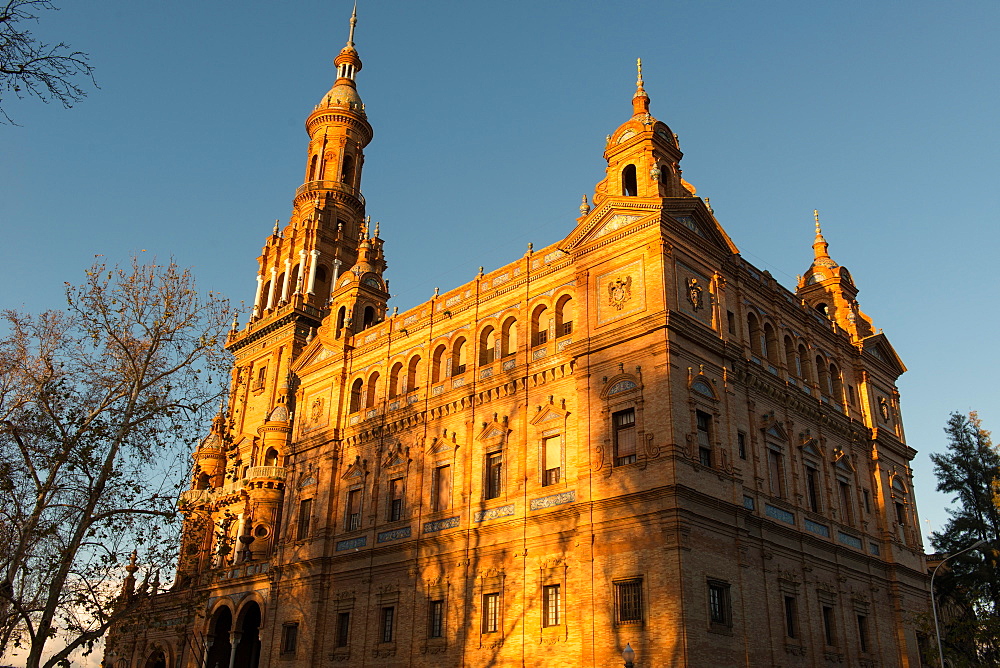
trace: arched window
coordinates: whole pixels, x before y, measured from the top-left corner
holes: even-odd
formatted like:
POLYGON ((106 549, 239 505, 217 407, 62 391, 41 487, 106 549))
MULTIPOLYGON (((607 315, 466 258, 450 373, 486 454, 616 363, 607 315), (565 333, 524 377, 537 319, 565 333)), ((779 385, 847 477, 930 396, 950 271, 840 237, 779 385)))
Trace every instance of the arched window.
POLYGON ((313 155, 310 164, 309 172, 308 181, 312 181, 316 180, 318 161, 318 155, 313 155))
POLYGON ((281 273, 278 277, 275 286, 275 301, 280 304, 283 300, 285 292, 285 283, 286 277, 285 273, 281 273))
POLYGON ((366 389, 365 408, 371 408, 375 406, 376 394, 377 385, 380 375, 377 371, 372 373, 369 377, 366 389))
POLYGON ((370 306, 366 306, 363 313, 362 329, 365 329, 375 324, 376 312, 374 307, 370 306))
POLYGON ((336 324, 336 334, 339 338, 341 331, 345 327, 346 312, 346 306, 341 306, 338 312, 336 324))
POLYGON ((556 338, 571 334, 573 330, 574 314, 574 305, 572 296, 568 295, 564 295, 558 302, 556 306, 556 338))
POLYGON ((209 489, 211 486, 211 477, 207 472, 202 471, 198 476, 196 485, 196 489, 201 490, 209 489))
POLYGON ((830 394, 830 385, 828 369, 822 357, 818 355, 815 359, 819 388, 821 393, 826 394, 830 394))
POLYGON ((479 341, 479 365, 487 365, 493 362, 497 356, 497 337, 495 329, 491 326, 487 326, 480 334, 479 341))
POLYGON ((265 454, 263 462, 263 466, 278 466, 279 456, 277 449, 273 448, 268 448, 265 454))
POLYGON ((330 294, 330 275, 328 267, 322 264, 317 267, 314 289, 314 293, 320 304, 326 304, 330 294))
POLYGON ((800 344, 797 350, 797 362, 799 363, 800 371, 799 375, 804 381, 811 382, 812 378, 808 354, 804 345, 800 344))
POLYGON ((754 313, 749 313, 747 319, 750 344, 752 352, 759 357, 766 357, 766 353, 763 347, 764 341, 759 321, 754 313))
POLYGON ((531 325, 532 346, 538 346, 543 345, 548 342, 551 319, 551 314, 545 305, 540 305, 533 310, 531 325))
POLYGON ((801 375, 798 369, 796 350, 793 342, 790 336, 786 335, 783 340, 785 355, 785 362, 787 373, 800 378, 801 375))
POLYGON ((400 383, 402 379, 402 373, 403 366, 402 362, 398 362, 391 367, 389 379, 388 396, 390 399, 402 394, 402 387, 400 383))
POLYGON ((831 397, 839 404, 843 402, 843 386, 840 372, 836 364, 831 363, 829 369, 829 380, 831 397))
POLYGON ((466 371, 466 338, 460 337, 453 343, 452 354, 452 371, 451 375, 460 375, 466 371))
POLYGON ((764 323, 764 354, 772 364, 778 364, 779 354, 777 337, 773 326, 769 323, 764 323))
POLYGON ((349 412, 354 413, 360 410, 361 406, 361 400, 363 385, 362 379, 356 379, 352 385, 350 397, 349 412))
POLYGON ((447 349, 445 344, 440 344, 435 350, 432 357, 432 382, 435 383, 439 382, 445 378, 445 354, 447 349))
POLYGON ((628 164, 622 171, 622 194, 626 196, 637 196, 637 184, 636 167, 632 164, 628 164))
POLYGON ((421 359, 419 355, 415 355, 408 363, 407 376, 405 390, 406 392, 410 392, 416 389, 420 386, 420 382, 422 378, 421 359))
POLYGON ((515 355, 517 350, 517 321, 513 316, 504 321, 501 330, 501 356, 504 357, 515 355))
POLYGON ((345 154, 343 162, 342 178, 341 181, 348 185, 353 185, 355 170, 355 161, 353 156, 349 154, 345 154))

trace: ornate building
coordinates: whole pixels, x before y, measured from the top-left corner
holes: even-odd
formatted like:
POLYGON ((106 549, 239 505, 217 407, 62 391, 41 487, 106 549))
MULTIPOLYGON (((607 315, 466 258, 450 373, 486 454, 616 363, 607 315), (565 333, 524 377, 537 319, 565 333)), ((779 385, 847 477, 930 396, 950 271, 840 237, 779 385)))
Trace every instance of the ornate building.
POLYGON ((383 241, 367 222, 361 188, 365 148, 374 136, 355 83, 362 66, 352 36, 336 58, 337 80, 308 117, 305 180, 295 193, 289 223, 268 236, 259 260, 254 315, 226 343, 235 357, 229 401, 194 454, 192 484, 178 502, 186 521, 176 583, 154 599, 155 621, 118 632, 106 661, 121 666, 232 668, 268 666, 613 666, 629 642, 640 666, 920 666, 914 615, 928 609, 925 569, 909 464, 915 453, 905 442, 894 381, 905 369, 889 343, 859 308, 851 274, 830 257, 817 219, 814 259, 793 293, 744 260, 695 188, 681 178, 678 138, 652 115, 640 72, 630 117, 607 138, 607 170, 568 236, 403 313, 389 312, 383 241))

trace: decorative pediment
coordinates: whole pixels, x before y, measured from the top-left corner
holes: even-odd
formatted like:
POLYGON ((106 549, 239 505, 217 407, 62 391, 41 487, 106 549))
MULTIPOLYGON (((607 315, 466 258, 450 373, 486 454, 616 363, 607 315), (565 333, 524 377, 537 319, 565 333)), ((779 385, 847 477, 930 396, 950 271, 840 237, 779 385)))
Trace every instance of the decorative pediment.
POLYGON ((556 406, 553 402, 553 397, 549 396, 549 404, 537 407, 535 415, 528 421, 533 425, 546 427, 550 425, 557 426, 565 420, 568 414, 564 407, 565 401, 560 402, 562 407, 556 406))
POLYGON ((893 474, 890 478, 890 485, 894 494, 907 494, 908 490, 907 485, 900 474, 893 474))
POLYGON ((579 225, 561 246, 565 250, 594 241, 626 229, 642 221, 648 221, 653 217, 659 215, 659 207, 654 204, 639 201, 625 203, 619 201, 606 203, 591 213, 583 223, 579 225))
POLYGON ((367 460, 364 460, 358 455, 353 463, 348 466, 346 471, 342 476, 342 480, 363 479, 366 474, 367 460))
POLYGON ((606 380, 604 388, 601 393, 601 399, 607 399, 614 396, 621 395, 639 390, 641 387, 640 379, 632 374, 621 373, 611 378, 606 380))
POLYGON ((299 372, 302 369, 329 357, 331 353, 322 346, 321 336, 315 336, 306 346, 290 366, 290 370, 295 373, 299 372))
POLYGON ((451 453, 455 448, 455 435, 453 432, 450 439, 446 429, 441 437, 435 436, 431 438, 426 451, 427 454, 434 455, 445 453, 451 453))
POLYGON ((718 400, 718 396, 715 390, 713 380, 701 373, 692 378, 689 383, 690 390, 700 395, 713 400, 718 400))
POLYGON ((498 415, 494 414, 492 422, 483 422, 483 427, 476 440, 490 443, 504 440, 509 431, 508 426, 508 418, 504 415, 502 421, 498 420, 498 415))
POLYGON ((848 453, 838 446, 833 451, 833 457, 836 468, 845 473, 854 473, 856 469, 855 468, 848 453))
POLYGON ((823 459, 822 448, 818 440, 806 434, 800 436, 803 440, 799 447, 804 455, 810 455, 818 459, 823 459))
POLYGON ((406 461, 408 457, 408 448, 404 448, 401 443, 397 443, 390 447, 383 459, 382 464, 382 469, 391 469, 403 465, 406 461))
POLYGON ((789 441, 788 435, 784 428, 783 424, 775 419, 773 412, 761 416, 761 428, 766 438, 783 445, 789 441))
POLYGON ((862 342, 863 351, 889 367, 897 377, 907 370, 897 353, 884 334, 879 333, 864 338, 862 342))
POLYGON ((686 202, 687 207, 682 210, 667 211, 663 221, 667 225, 677 224, 692 232, 717 247, 732 253, 739 253, 738 249, 718 222, 708 207, 698 198, 691 198, 686 202))

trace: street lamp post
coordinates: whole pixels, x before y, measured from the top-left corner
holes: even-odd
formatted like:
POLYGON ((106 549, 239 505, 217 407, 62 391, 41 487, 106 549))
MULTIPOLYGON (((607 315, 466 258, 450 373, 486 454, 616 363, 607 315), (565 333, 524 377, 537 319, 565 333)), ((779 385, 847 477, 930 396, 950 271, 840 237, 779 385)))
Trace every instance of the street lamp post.
POLYGON ((635 652, 631 647, 630 643, 627 643, 626 647, 622 653, 622 657, 624 660, 624 668, 634 668, 634 664, 635 652))
POLYGON ((945 558, 936 566, 932 572, 930 583, 932 598, 932 610, 935 628, 940 664, 941 668, 945 668, 944 658, 935 599, 934 592, 934 579, 938 570, 949 560, 961 554, 987 545, 987 541, 983 540, 978 540, 968 547, 945 558))

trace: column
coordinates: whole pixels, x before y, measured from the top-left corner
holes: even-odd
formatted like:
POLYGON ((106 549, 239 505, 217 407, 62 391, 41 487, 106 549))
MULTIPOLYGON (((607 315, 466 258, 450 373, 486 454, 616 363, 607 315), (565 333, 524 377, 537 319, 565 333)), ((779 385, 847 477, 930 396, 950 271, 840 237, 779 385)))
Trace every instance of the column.
POLYGON ((290 289, 290 282, 291 278, 290 271, 291 260, 287 258, 285 260, 285 270, 284 274, 285 278, 283 282, 281 302, 284 303, 288 301, 290 289))
POLYGON ((267 302, 266 309, 269 310, 273 307, 274 303, 274 297, 276 290, 276 268, 272 267, 271 270, 271 287, 268 294, 268 298, 267 302))
POLYGON ((340 268, 343 263, 338 259, 334 259, 333 262, 334 267, 333 274, 333 279, 331 289, 331 294, 335 290, 337 281, 339 277, 340 268))
MULTIPOLYGON (((231 650, 228 664, 229 668, 234 668, 236 658, 237 650, 242 633, 239 631, 231 631, 230 636, 231 650)), ((234 617, 233 623, 235 624, 237 620, 234 617)))
POLYGON ((307 293, 311 295, 314 294, 316 271, 317 273, 318 259, 320 254, 318 250, 313 250, 309 252, 312 257, 310 265, 307 293))
POLYGON ((306 251, 303 249, 299 251, 299 262, 297 279, 295 289, 295 294, 301 294, 304 281, 304 275, 306 267, 306 251))
POLYGON ((263 274, 259 273, 256 278, 257 282, 257 286, 255 299, 253 313, 254 317, 258 316, 260 311, 263 282, 264 279, 263 274))

